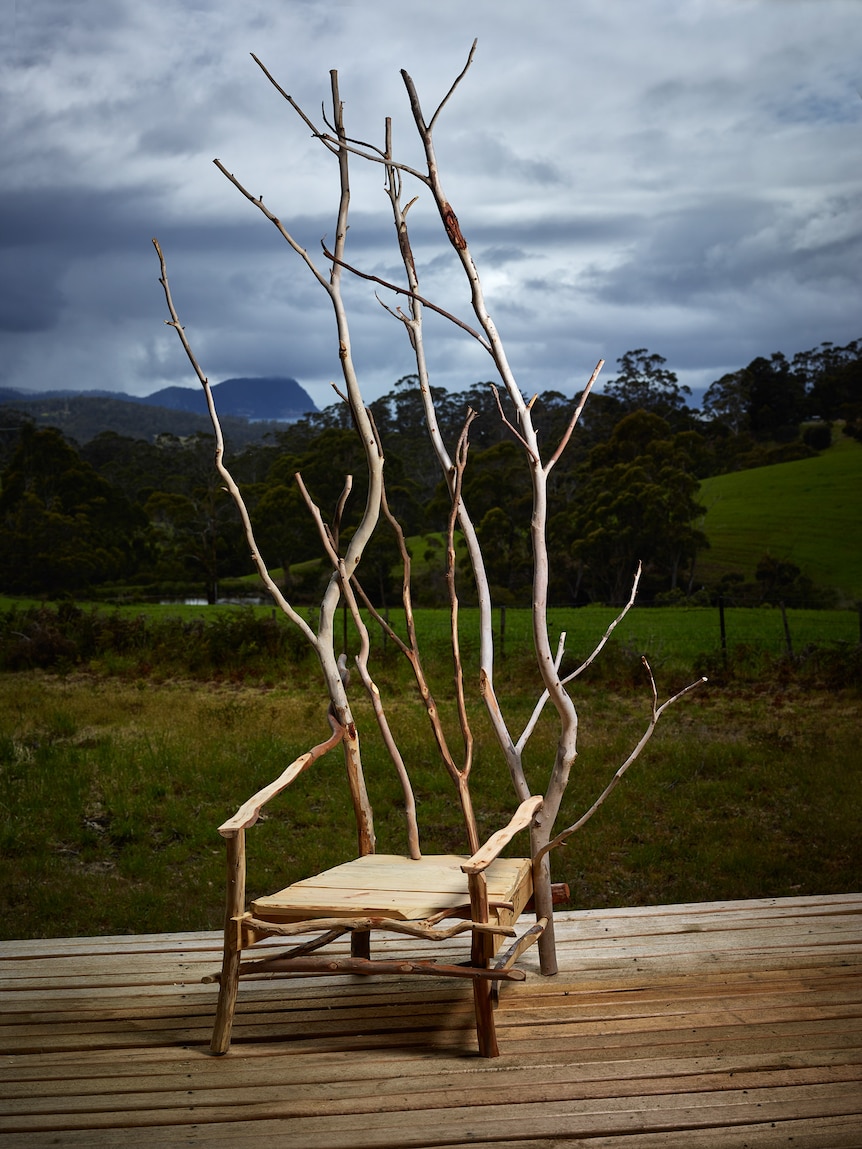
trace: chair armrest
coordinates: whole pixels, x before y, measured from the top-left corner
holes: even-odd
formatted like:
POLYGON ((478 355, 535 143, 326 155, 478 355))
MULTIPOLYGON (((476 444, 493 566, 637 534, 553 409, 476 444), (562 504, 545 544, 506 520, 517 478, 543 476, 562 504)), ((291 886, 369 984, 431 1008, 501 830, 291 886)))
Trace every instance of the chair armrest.
POLYGON ((495 832, 477 852, 465 863, 461 866, 461 871, 468 875, 480 873, 496 858, 518 831, 527 827, 543 804, 543 797, 533 796, 521 803, 507 826, 495 832))
POLYGON ((220 826, 217 831, 225 838, 235 837, 240 831, 253 826, 258 820, 262 808, 268 801, 290 785, 297 777, 315 761, 341 742, 345 733, 344 729, 333 722, 333 734, 327 741, 317 745, 294 760, 277 779, 260 790, 243 804, 234 816, 220 826))

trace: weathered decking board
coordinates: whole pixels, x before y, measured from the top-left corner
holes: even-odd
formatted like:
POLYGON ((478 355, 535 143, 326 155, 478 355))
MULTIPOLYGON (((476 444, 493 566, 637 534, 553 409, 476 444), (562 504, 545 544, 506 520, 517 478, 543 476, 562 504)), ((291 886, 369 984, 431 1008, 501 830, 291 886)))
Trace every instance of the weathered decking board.
MULTIPOLYGON (((299 978, 253 981, 242 984, 232 1051, 220 1060, 206 1054, 215 1002, 214 987, 198 983, 218 962, 221 936, 213 933, 0 943, 0 1147, 251 1147, 270 1137, 278 1147, 396 1149, 415 1147, 546 1149, 585 1145, 595 1149, 721 1149, 726 1146, 862 1149, 862 894, 558 914, 559 977, 541 979, 533 950, 525 957, 528 982, 504 988, 497 1020, 502 1057, 489 1061, 476 1056, 470 983, 402 978, 299 978)), ((375 952, 430 953, 420 942, 375 939, 375 952)), ((463 958, 464 942, 432 948, 440 960, 463 958)))

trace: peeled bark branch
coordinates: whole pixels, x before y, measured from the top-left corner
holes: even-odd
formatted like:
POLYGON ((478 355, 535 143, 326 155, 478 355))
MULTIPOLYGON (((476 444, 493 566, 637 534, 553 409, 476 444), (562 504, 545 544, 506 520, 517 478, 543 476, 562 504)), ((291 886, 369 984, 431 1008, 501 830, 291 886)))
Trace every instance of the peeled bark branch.
MULTIPOLYGON (((491 349, 487 341, 479 332, 457 317, 415 292, 392 283, 377 276, 360 270, 333 255, 323 243, 322 250, 325 257, 332 262, 338 264, 343 268, 359 278, 376 283, 397 294, 401 294, 421 304, 445 318, 466 332, 477 341, 490 353, 491 349)), ((412 250, 408 249, 401 252, 405 262, 412 263, 412 250)))
POLYGON ((317 648, 318 638, 303 617, 294 610, 271 577, 259 551, 248 511, 240 490, 224 461, 224 440, 219 418, 214 403, 210 385, 193 352, 174 305, 167 275, 166 262, 159 242, 155 237, 152 241, 160 262, 160 282, 163 288, 171 320, 164 322, 176 331, 189 361, 204 390, 208 411, 216 439, 215 464, 239 512, 253 561, 262 580, 279 607, 300 630, 311 645, 317 648))
POLYGON ((584 389, 567 428, 557 448, 545 467, 545 473, 548 473, 558 460, 566 448, 598 376, 604 365, 604 360, 600 359, 584 389))
POLYGON ((669 698, 658 708, 657 703, 657 692, 653 675, 647 659, 643 656, 642 661, 649 675, 653 697, 652 714, 646 731, 600 795, 584 814, 573 824, 559 833, 540 850, 538 857, 543 857, 551 850, 565 843, 567 839, 583 827, 604 803, 619 783, 629 768, 638 758, 652 736, 664 710, 700 685, 708 680, 704 677, 697 679, 669 698))
MULTIPOLYGON (((379 690, 370 673, 368 665, 370 642, 367 628, 361 614, 344 561, 338 553, 336 539, 323 520, 319 507, 313 501, 299 473, 295 477, 305 501, 317 525, 322 542, 334 569, 338 574, 342 592, 360 637, 360 650, 355 659, 358 673, 370 700, 383 741, 400 781, 404 798, 410 856, 416 860, 421 857, 415 799, 408 773, 387 719, 379 690)), ((338 507, 341 507, 350 487, 347 483, 338 507)))

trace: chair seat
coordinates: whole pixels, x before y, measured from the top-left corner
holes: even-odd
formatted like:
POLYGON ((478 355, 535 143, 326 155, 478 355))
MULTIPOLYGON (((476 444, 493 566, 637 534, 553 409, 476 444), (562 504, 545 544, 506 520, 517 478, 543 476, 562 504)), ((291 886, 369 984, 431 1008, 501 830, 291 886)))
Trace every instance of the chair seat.
MULTIPOLYGON (((416 860, 404 856, 369 854, 293 884, 273 895, 259 898, 250 905, 255 916, 276 921, 300 921, 317 917, 345 917, 376 916, 407 921, 427 918, 451 907, 454 916, 469 916, 469 911, 455 915, 455 910, 469 902, 467 878, 460 868, 469 856, 451 855, 429 855, 416 860)), ((517 918, 532 894, 532 869, 530 860, 498 858, 485 870, 489 902, 511 903, 512 909, 496 911, 491 907, 490 919, 504 925, 517 918)))

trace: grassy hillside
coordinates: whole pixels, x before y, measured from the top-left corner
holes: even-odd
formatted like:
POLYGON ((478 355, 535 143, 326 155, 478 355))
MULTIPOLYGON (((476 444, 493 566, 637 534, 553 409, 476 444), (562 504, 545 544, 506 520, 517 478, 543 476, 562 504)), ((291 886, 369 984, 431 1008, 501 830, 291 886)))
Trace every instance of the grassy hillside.
POLYGON ((850 600, 862 600, 862 544, 859 527, 862 520, 862 445, 841 435, 829 450, 816 457, 718 476, 703 481, 700 500, 708 507, 704 528, 712 547, 698 562, 701 578, 716 578, 726 571, 739 571, 752 579, 758 560, 766 553, 793 562, 818 585, 836 587, 850 600))

